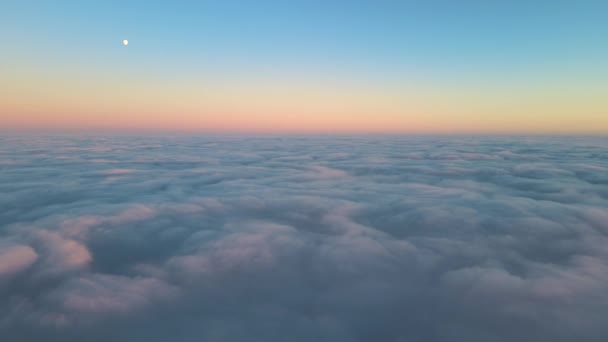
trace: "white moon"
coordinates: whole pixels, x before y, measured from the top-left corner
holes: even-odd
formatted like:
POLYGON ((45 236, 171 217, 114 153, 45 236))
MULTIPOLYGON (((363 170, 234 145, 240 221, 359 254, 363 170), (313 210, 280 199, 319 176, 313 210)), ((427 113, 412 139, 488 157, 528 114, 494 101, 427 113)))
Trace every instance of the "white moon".
POLYGON ((124 39, 122 42, 123 45, 126 46, 130 43, 129 42, 127 39, 124 39))

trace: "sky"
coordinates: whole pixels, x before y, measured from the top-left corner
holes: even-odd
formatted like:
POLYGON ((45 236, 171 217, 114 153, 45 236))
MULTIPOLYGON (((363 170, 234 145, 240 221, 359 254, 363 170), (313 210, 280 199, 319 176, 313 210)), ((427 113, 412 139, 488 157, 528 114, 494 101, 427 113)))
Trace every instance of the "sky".
POLYGON ((0 130, 68 130, 246 132, 296 133, 309 132, 468 133, 608 133, 608 44, 608 4, 604 1, 300 1, 23 1, 3 0, 0 7, 0 130), (122 39, 129 39, 129 46, 122 46, 122 39))

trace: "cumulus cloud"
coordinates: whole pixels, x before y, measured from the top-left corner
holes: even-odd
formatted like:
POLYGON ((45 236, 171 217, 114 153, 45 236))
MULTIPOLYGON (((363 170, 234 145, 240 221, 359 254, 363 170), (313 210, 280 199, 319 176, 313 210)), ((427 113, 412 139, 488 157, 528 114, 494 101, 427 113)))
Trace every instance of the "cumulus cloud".
POLYGON ((1 279, 28 268, 30 266, 37 260, 38 256, 36 252, 29 246, 6 243, 0 242, 0 279, 1 279))
POLYGON ((608 335, 608 212, 608 141, 599 137, 353 137, 125 136, 6 136, 0 137, 0 304, 0 335, 16 341, 135 341, 259 341, 278 340, 301 341, 604 341, 608 335))
POLYGON ((34 243, 41 251, 44 257, 41 261, 41 272, 46 273, 61 273, 82 268, 86 266, 92 261, 92 257, 86 246, 79 242, 64 237, 56 232, 47 230, 37 230, 32 233, 34 243))
POLYGON ((47 299, 57 304, 59 310, 75 315, 74 319, 83 314, 107 314, 126 313, 143 308, 151 302, 175 295, 175 290, 159 279, 138 277, 132 278, 121 276, 98 274, 93 274, 69 279, 65 284, 49 293, 47 299))

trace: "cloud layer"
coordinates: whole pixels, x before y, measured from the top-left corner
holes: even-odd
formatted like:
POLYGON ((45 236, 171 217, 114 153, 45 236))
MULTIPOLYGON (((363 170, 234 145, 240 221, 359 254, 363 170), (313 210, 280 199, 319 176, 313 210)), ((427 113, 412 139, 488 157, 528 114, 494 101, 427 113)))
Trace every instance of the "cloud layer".
POLYGON ((328 137, 320 136, 284 137, 34 136, 0 136, 0 325, 0 335, 19 341, 134 341, 314 341, 605 341, 608 335, 608 139, 596 137, 328 137))

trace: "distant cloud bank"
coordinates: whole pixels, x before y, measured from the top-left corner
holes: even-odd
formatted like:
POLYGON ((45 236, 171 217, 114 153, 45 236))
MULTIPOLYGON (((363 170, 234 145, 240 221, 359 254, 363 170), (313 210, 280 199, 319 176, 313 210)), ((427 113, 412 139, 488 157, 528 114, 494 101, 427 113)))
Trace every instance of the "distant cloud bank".
POLYGON ((295 137, 214 137, 38 136, 0 135, 0 335, 11 341, 488 341, 607 341, 608 331, 608 139, 599 137, 295 137))

